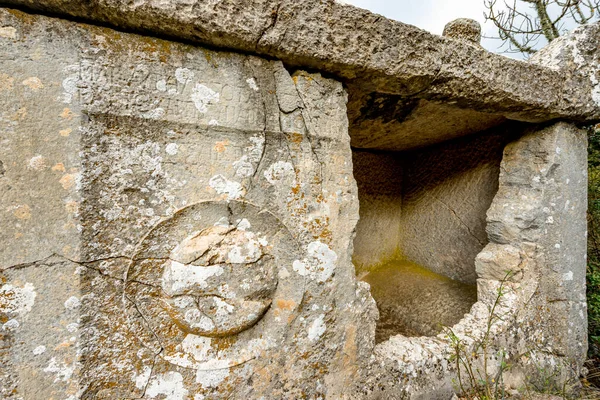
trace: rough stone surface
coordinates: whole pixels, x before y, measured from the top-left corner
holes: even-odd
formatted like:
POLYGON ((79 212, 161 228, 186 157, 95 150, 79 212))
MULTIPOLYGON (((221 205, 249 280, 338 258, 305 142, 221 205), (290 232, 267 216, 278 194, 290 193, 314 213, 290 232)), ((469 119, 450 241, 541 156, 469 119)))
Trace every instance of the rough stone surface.
MULTIPOLYGON (((488 373, 493 377, 498 371, 500 360, 497 352, 504 351, 511 368, 503 376, 506 387, 518 390, 525 386, 543 388, 554 385, 561 390, 576 388, 587 349, 585 286, 586 209, 587 166, 586 133, 563 122, 540 130, 532 129, 506 147, 501 166, 499 188, 488 213, 488 235, 490 242, 477 257, 476 264, 478 275, 478 301, 461 321, 450 329, 465 348, 465 354, 471 354, 484 339, 490 322, 488 345, 488 373), (501 286, 503 295, 497 296, 501 286)), ((453 344, 446 333, 433 337, 407 338, 399 335, 377 345, 374 352, 376 359, 360 392, 366 396, 375 393, 381 398, 400 398, 447 399, 452 397, 457 376, 456 365, 452 362, 453 344)), ((472 361, 471 368, 484 372, 481 355, 479 361, 472 361)))
POLYGON ((2 0, 0 4, 18 6, 110 24, 125 29, 173 37, 179 39, 276 57, 289 65, 320 70, 337 76, 350 85, 356 85, 366 92, 376 92, 444 101, 464 108, 501 114, 509 118, 527 121, 545 121, 560 117, 578 120, 594 120, 600 118, 600 105, 593 99, 589 80, 576 77, 572 83, 581 86, 566 99, 563 75, 557 71, 493 54, 470 44, 434 35, 409 25, 390 20, 365 10, 327 0, 298 1, 294 0, 229 0, 216 2, 205 0, 191 0, 167 2, 160 0, 94 0, 82 2, 66 0, 2 0))
POLYGON ((392 258, 405 258, 424 266, 437 273, 462 282, 474 284, 477 278, 474 261, 476 256, 487 243, 486 226, 486 213, 496 192, 503 148, 511 133, 511 126, 488 132, 481 136, 464 138, 424 149, 407 152, 374 152, 359 150, 353 152, 355 175, 357 181, 360 201, 360 218, 354 243, 354 259, 357 269, 361 272, 392 258))
POLYGON ((477 21, 470 19, 460 18, 455 20, 454 20, 445 25, 443 32, 443 36, 466 41, 479 46, 481 39, 481 26, 477 21))
POLYGON ((372 347, 377 310, 364 284, 357 284, 351 260, 351 238, 359 214, 345 110, 346 95, 341 84, 314 74, 288 72, 281 63, 233 53, 223 53, 2 9, 0 25, 12 34, 0 37, 2 162, 1 257, 0 317, 3 347, 0 356, 0 397, 10 399, 66 398, 99 399, 133 398, 156 399, 290 398, 343 396, 357 376, 372 347))
MULTIPOLYGON (((551 118, 596 119, 598 106, 589 98, 594 81, 588 70, 565 82, 556 80, 570 67, 568 59, 558 59, 557 69, 506 60, 481 49, 328 1, 293 1, 217 2, 15 0, 12 4, 109 23, 124 28, 242 50, 245 54, 220 51, 7 9, 0 9, 0 314, 0 397, 8 399, 176 399, 449 399, 455 389, 456 372, 449 335, 409 338, 398 335, 374 345, 378 311, 367 284, 357 281, 352 260, 354 235, 370 235, 383 242, 380 250, 372 242, 357 246, 354 256, 393 249, 397 234, 377 231, 404 225, 402 214, 384 224, 394 209, 378 214, 377 206, 415 211, 413 225, 424 225, 439 238, 432 248, 441 253, 452 248, 437 225, 448 226, 462 249, 451 255, 466 280, 477 280, 477 302, 452 330, 468 351, 474 351, 490 327, 490 352, 505 351, 513 364, 504 381, 512 389, 545 381, 559 385, 578 375, 586 350, 585 278, 586 134, 565 121, 542 127, 519 123, 511 132, 517 136, 504 150, 496 194, 487 213, 486 239, 481 214, 491 195, 495 166, 479 151, 502 148, 488 135, 466 140, 458 150, 450 144, 406 154, 362 152, 353 162, 348 120, 355 121, 353 93, 372 93, 382 112, 367 115, 375 121, 388 115, 402 125, 402 103, 415 96, 418 107, 446 110, 458 122, 460 115, 472 115, 472 123, 441 131, 451 138, 500 124, 507 118, 537 121, 551 118), (435 219, 420 196, 430 193, 455 202, 435 219), (359 194, 354 176, 371 197, 366 203, 368 226, 359 226, 359 194), (483 196, 466 205, 455 200, 475 191, 483 196), (293 69, 294 65, 320 70, 329 77, 293 69), (389 178, 391 189, 378 192, 376 183, 389 178), (382 93, 392 95, 389 103, 379 101, 382 93)), ((425 136, 371 147, 392 150, 424 146, 443 139, 414 124, 425 136)), ((490 355, 488 374, 496 374, 499 360, 490 355)))
POLYGON ((405 257, 438 273, 459 281, 474 284, 477 278, 474 266, 475 257, 487 243, 486 229, 486 213, 497 190, 502 152, 507 139, 510 135, 510 128, 505 127, 494 132, 489 132, 479 137, 462 139, 411 153, 406 161, 401 224, 401 234, 402 252, 405 257))

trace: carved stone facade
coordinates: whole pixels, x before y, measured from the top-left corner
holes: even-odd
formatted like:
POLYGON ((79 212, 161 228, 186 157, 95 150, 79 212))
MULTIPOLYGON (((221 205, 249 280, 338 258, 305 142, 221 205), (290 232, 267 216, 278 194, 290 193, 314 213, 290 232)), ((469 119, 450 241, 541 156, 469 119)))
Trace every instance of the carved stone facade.
POLYGON ((502 86, 481 67, 491 60, 501 75, 529 68, 539 72, 541 85, 571 65, 566 54, 554 52, 553 66, 517 64, 470 44, 439 37, 329 1, 283 2, 256 1, 254 8, 232 0, 211 8, 208 2, 80 2, 0 0, 26 10, 0 8, 0 397, 8 399, 394 399, 399 398, 449 399, 456 390, 457 369, 452 360, 456 339, 470 352, 484 339, 488 345, 488 375, 498 373, 498 353, 514 365, 504 376, 505 386, 517 390, 545 379, 558 386, 578 378, 587 349, 585 286, 586 135, 571 122, 593 122, 600 114, 591 71, 568 82, 586 82, 565 101, 560 81, 541 87, 548 99, 542 106, 531 95, 532 87, 502 86), (331 29, 350 38, 357 32, 322 22, 317 12, 343 22, 366 17, 365 38, 388 32, 422 39, 423 43, 407 39, 362 61, 350 51, 358 44, 332 45, 327 58, 319 52, 331 29), (381 60, 411 48, 424 59, 447 63, 430 82, 434 65, 381 60), (381 265, 401 259, 422 264, 428 273, 415 268, 409 278, 381 265), (298 43, 291 40, 285 27, 311 33, 298 43), (213 15, 202 23, 186 18, 201 9, 213 15), (457 67, 459 58, 479 60, 475 64, 457 67), (397 321, 415 330, 411 334, 396 329, 397 321), (316 34, 314 53, 304 47, 316 34), (90 18, 90 24, 70 21, 72 17, 90 18), (154 38, 151 34, 169 35, 170 40, 154 38), (152 22, 163 18, 170 27, 152 22))

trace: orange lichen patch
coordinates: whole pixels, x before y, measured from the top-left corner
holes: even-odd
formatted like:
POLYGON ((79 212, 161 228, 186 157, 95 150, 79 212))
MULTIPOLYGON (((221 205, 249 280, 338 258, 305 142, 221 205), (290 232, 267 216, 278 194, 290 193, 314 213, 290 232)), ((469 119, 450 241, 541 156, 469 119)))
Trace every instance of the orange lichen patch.
POLYGON ((20 239, 19 238, 23 237, 23 233, 21 232, 17 232, 14 234, 14 238, 16 239, 20 239))
POLYGON ((65 341, 57 345, 54 349, 55 351, 60 350, 71 347, 72 345, 73 344, 67 341, 65 341))
POLYGON ((75 185, 75 176, 72 174, 66 174, 59 181, 62 186, 65 190, 69 190, 71 188, 75 185))
POLYGON ((59 131, 60 136, 67 137, 69 136, 72 131, 72 129, 68 128, 59 131))
POLYGON ((35 15, 12 9, 4 9, 4 11, 10 14, 14 17, 20 22, 30 25, 31 25, 38 21, 35 15))
POLYGON ((52 171, 66 172, 65 171, 65 167, 63 163, 58 163, 52 167, 52 171))
POLYGON ((31 218, 31 210, 29 206, 27 205, 19 205, 14 209, 13 214, 13 215, 19 219, 23 219, 26 220, 31 218))
POLYGON ((304 135, 300 133, 293 133, 289 135, 289 138, 292 143, 298 144, 302 143, 303 139, 304 139, 304 135))
POLYGON ((292 300, 287 300, 279 299, 281 300, 277 300, 276 304, 277 308, 285 310, 292 310, 296 307, 296 303, 292 300))
POLYGON ((225 350, 229 348, 235 344, 237 340, 237 336, 231 336, 227 337, 213 338, 211 345, 215 350, 221 351, 225 350))
POLYGON ((22 85, 29 87, 32 91, 37 91, 43 88, 44 86, 41 80, 37 77, 30 77, 22 81, 22 85))
POLYGON ((12 90, 14 83, 14 78, 13 78, 8 75, 4 73, 0 73, 0 91, 5 91, 12 90))
POLYGON ((226 141, 217 142, 214 147, 214 150, 219 153, 221 153, 225 151, 227 146, 230 144, 229 140, 224 140, 226 141))
POLYGON ((64 119, 71 120, 76 115, 68 108, 64 108, 60 115, 61 118, 64 119))
POLYGON ((205 56, 205 58, 208 64, 215 68, 219 67, 218 66, 218 65, 214 59, 211 52, 203 49, 204 50, 202 50, 205 56))
POLYGON ((68 212, 74 214, 78 213, 79 209, 79 204, 75 201, 70 201, 65 204, 65 208, 67 211, 68 212))

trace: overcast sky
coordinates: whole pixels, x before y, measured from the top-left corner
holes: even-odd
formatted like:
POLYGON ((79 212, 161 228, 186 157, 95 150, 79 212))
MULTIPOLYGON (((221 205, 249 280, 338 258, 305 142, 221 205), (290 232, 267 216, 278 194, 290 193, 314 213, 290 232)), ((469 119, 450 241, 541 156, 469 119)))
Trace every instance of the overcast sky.
MULTIPOLYGON (((483 0, 344 0, 343 2, 367 9, 392 19, 411 24, 436 34, 441 34, 446 23, 458 18, 470 18, 478 21, 482 26, 482 33, 487 36, 498 36, 492 23, 484 24, 484 11, 483 0)), ((492 52, 499 52, 500 40, 483 40, 482 45, 492 52)))

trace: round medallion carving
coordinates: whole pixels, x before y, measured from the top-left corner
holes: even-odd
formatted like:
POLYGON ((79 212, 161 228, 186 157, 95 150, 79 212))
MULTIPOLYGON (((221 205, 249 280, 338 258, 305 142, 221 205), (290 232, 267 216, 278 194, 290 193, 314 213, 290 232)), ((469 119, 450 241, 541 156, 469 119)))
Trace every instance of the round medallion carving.
POLYGON ((283 224, 272 214, 249 203, 239 202, 204 202, 187 207, 153 228, 139 244, 128 271, 125 291, 126 303, 132 330, 144 344, 166 360, 179 366, 211 369, 228 367, 242 363, 277 345, 293 319, 305 288, 299 276, 291 273, 294 260, 301 259, 297 244, 283 224))

